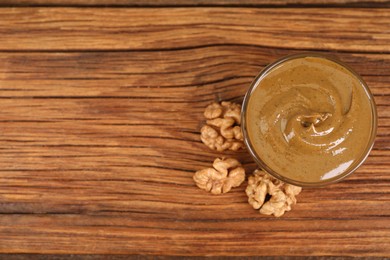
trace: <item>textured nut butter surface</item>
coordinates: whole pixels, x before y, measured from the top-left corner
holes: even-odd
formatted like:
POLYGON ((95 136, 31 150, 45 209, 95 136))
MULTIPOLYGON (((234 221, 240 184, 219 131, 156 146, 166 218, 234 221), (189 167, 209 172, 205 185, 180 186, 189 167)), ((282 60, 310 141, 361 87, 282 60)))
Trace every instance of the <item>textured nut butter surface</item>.
POLYGON ((358 78, 351 72, 342 66, 325 58, 315 57, 304 57, 289 60, 273 68, 259 83, 249 98, 246 116, 246 124, 248 136, 256 153, 270 169, 290 179, 301 182, 319 182, 327 180, 344 173, 359 162, 369 144, 373 123, 371 103, 369 97, 358 78))

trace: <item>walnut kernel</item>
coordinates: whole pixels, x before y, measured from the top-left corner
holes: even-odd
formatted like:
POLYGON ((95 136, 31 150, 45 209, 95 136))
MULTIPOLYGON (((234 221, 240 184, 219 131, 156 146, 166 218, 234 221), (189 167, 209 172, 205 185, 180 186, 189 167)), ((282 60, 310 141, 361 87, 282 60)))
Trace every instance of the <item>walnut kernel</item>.
POLYGON ((236 151, 244 146, 242 142, 243 140, 243 135, 241 129, 239 125, 241 121, 240 112, 241 114, 241 105, 230 102, 222 102, 221 104, 213 103, 206 107, 204 114, 205 118, 209 120, 205 121, 207 125, 203 126, 201 130, 201 141, 205 144, 211 149, 219 151, 230 150, 236 151))
POLYGON ((261 209, 258 211, 262 214, 269 215, 273 214, 275 217, 279 217, 283 215, 286 211, 290 211, 293 204, 296 204, 296 196, 301 192, 302 188, 293 185, 287 184, 283 182, 260 170, 255 170, 252 176, 248 177, 248 185, 246 189, 246 193, 248 197, 248 203, 255 209, 261 209), (270 200, 265 202, 265 199, 267 194, 271 196, 270 200))
POLYGON ((200 188, 215 194, 227 193, 234 187, 238 187, 245 179, 245 171, 237 160, 232 158, 222 159, 216 158, 213 163, 213 168, 207 168, 196 172, 193 178, 197 186, 200 188))

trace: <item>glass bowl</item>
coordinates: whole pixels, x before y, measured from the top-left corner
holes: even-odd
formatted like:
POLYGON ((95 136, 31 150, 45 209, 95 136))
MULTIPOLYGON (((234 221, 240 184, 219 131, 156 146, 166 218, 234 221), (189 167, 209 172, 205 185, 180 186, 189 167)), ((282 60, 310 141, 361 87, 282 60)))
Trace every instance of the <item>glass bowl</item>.
POLYGON ((286 56, 270 64, 263 69, 252 82, 245 96, 242 107, 241 119, 244 142, 251 155, 260 168, 281 181, 294 185, 304 187, 320 187, 340 181, 351 174, 359 168, 368 156, 374 144, 377 128, 377 114, 376 107, 373 96, 364 80, 350 67, 342 62, 332 57, 326 55, 315 53, 303 53, 286 56), (253 144, 250 139, 247 129, 247 114, 248 104, 252 94, 261 81, 266 77, 268 73, 278 66, 284 63, 284 62, 299 58, 304 58, 307 57, 313 57, 325 59, 337 63, 352 73, 360 82, 371 104, 372 119, 371 134, 366 148, 361 157, 356 159, 354 163, 344 172, 332 178, 317 182, 308 182, 298 181, 288 177, 284 176, 282 172, 277 172, 271 169, 263 159, 257 154, 253 144))

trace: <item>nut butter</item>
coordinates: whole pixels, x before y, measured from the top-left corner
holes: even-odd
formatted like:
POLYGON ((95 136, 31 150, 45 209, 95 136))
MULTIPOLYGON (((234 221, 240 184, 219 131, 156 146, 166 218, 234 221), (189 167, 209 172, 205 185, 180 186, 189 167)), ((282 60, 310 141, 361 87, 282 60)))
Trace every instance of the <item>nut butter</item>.
POLYGON ((319 186, 337 181, 354 171, 367 157, 372 147, 376 132, 377 122, 376 110, 372 95, 364 81, 351 69, 337 60, 317 54, 300 54, 287 57, 270 65, 262 71, 252 84, 244 100, 242 119, 242 125, 246 145, 258 164, 269 173, 286 182, 300 186, 319 186))

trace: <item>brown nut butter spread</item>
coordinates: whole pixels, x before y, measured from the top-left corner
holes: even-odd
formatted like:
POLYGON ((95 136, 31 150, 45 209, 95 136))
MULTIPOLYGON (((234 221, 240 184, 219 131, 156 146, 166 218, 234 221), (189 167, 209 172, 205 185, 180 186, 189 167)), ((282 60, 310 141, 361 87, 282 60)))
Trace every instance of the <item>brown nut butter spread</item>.
POLYGON ((369 95, 357 76, 341 65, 328 59, 308 56, 291 59, 281 63, 265 74, 254 88, 250 94, 246 111, 246 131, 255 152, 271 170, 293 181, 309 183, 318 183, 328 180, 346 172, 361 161, 368 148, 373 129, 373 110, 369 95))

